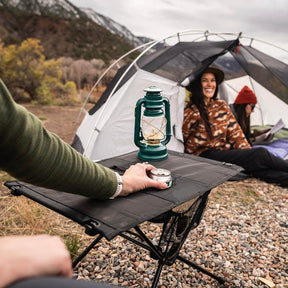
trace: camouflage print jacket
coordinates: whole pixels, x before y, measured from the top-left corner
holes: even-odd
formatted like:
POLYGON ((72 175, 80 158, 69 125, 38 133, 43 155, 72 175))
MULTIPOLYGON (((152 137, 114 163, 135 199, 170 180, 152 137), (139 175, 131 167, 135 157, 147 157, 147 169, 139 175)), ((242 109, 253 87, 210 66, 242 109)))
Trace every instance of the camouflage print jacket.
POLYGON ((204 122, 201 117, 198 108, 194 105, 184 110, 184 120, 182 128, 185 146, 185 152, 196 155, 208 150, 218 150, 241 149, 250 148, 250 144, 247 141, 237 121, 225 101, 221 100, 212 100, 206 107, 211 125, 211 128, 213 137, 211 140, 205 128, 204 122))

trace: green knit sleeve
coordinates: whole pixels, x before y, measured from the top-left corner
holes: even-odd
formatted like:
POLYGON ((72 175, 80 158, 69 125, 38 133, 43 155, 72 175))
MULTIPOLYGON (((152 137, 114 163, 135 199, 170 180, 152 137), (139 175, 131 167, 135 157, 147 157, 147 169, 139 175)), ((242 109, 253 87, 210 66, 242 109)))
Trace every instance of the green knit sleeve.
POLYGON ((93 162, 83 156, 62 140, 56 135, 45 129, 40 120, 20 105, 16 104, 13 100, 9 92, 1 80, 0 81, 0 168, 19 180, 36 185, 44 187, 87 196, 97 199, 107 199, 115 193, 117 185, 117 179, 115 173, 109 169, 93 162))

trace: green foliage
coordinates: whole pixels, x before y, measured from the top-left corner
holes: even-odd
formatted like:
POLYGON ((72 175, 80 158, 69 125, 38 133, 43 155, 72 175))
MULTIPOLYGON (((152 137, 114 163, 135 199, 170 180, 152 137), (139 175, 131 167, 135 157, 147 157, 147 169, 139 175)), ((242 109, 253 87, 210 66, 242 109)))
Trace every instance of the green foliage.
POLYGON ((46 83, 43 83, 37 87, 35 91, 36 93, 36 98, 33 100, 36 100, 37 103, 46 105, 51 104, 52 104, 52 97, 51 92, 47 86, 46 83))
POLYGON ((57 82, 53 88, 51 87, 52 90, 56 96, 53 102, 58 105, 62 105, 75 104, 77 101, 75 95, 76 97, 76 85, 74 82, 70 81, 64 84, 57 82))
POLYGON ((61 99, 65 104, 69 104, 76 91, 75 85, 68 83, 65 84, 61 83, 61 78, 60 61, 53 60, 45 61, 44 50, 38 39, 28 38, 30 39, 25 40, 19 45, 9 45, 5 47, 0 38, 0 76, 9 89, 15 100, 22 100, 26 95, 34 102, 45 104, 52 104, 56 98, 57 102, 61 99))

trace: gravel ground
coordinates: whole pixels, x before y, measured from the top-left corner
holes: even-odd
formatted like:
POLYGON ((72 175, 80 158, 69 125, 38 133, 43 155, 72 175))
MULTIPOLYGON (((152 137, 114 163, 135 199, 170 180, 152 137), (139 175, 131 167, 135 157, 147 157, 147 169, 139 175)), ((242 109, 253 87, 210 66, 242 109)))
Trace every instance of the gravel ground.
MULTIPOLYGON (((209 201, 202 220, 200 224, 195 230, 191 231, 181 251, 180 255, 201 266, 215 274, 226 279, 226 285, 220 285, 217 281, 178 261, 171 266, 166 266, 162 271, 158 287, 177 287, 181 288, 190 287, 288 287, 288 190, 252 178, 238 182, 226 182, 211 192, 209 201)), ((110 243, 105 240, 98 244, 75 269, 75 276, 79 279, 95 280, 102 282, 107 282, 126 287, 150 287, 156 267, 156 263, 144 249, 137 247, 121 237, 116 237, 110 243)), ((142 228, 152 240, 158 239, 161 231, 161 225, 147 222, 142 224, 142 228)))

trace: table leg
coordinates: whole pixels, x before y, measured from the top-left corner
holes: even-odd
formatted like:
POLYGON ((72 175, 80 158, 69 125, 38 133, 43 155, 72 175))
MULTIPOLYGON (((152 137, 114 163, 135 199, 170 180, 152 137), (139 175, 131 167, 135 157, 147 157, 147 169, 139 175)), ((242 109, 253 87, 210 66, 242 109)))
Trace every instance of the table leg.
POLYGON ((156 273, 155 274, 151 288, 156 288, 159 281, 160 276, 162 271, 162 269, 164 265, 165 264, 161 262, 157 262, 159 263, 157 269, 156 273))
POLYGON ((79 256, 74 260, 72 264, 72 268, 75 268, 80 261, 87 255, 90 251, 103 237, 104 236, 100 234, 97 238, 93 240, 93 241, 79 256))
POLYGON ((190 261, 184 258, 179 255, 178 254, 177 259, 194 268, 207 275, 216 280, 221 284, 224 284, 226 282, 225 279, 218 276, 201 267, 190 261))

